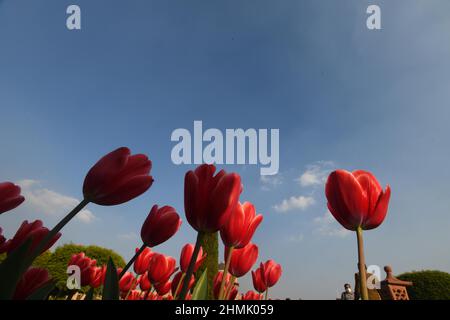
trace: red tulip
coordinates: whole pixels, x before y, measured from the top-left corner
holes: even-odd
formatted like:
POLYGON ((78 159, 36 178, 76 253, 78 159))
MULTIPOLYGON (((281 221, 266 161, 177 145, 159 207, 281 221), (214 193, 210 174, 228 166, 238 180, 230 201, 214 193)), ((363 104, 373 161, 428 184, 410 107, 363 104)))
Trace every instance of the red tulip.
POLYGON ((154 205, 151 210, 144 223, 141 229, 141 237, 143 242, 149 247, 153 247, 166 241, 174 235, 179 229, 181 224, 181 220, 179 216, 173 207, 169 206, 164 206, 158 209, 158 205, 154 205))
POLYGON ((89 285, 93 288, 97 288, 101 286, 103 284, 106 270, 106 266, 98 267, 93 266, 93 267, 90 268, 90 281, 89 285))
POLYGON ((133 290, 136 288, 137 284, 136 278, 135 278, 131 272, 126 272, 119 281, 119 288, 121 292, 126 293, 131 290, 133 290))
POLYGON ((387 213, 391 191, 388 185, 384 191, 375 177, 369 172, 361 170, 350 172, 343 170, 336 170, 329 175, 325 189, 326 197, 328 201, 328 208, 332 214, 341 225, 347 229, 354 231, 359 227, 365 230, 373 229, 379 226, 383 221, 387 213))
MULTIPOLYGON (((180 257, 180 268, 182 272, 186 273, 194 250, 194 245, 190 244, 186 244, 182 249, 180 257)), ((203 254, 202 246, 200 248, 194 268, 195 273, 202 264, 206 258, 206 254, 207 253, 203 254)))
POLYGON ((80 271, 80 282, 81 280, 80 286, 85 286, 91 283, 92 268, 96 266, 96 260, 94 259, 90 259, 90 258, 86 256, 84 252, 83 252, 76 254, 72 255, 72 256, 68 263, 68 266, 75 265, 79 267, 80 271))
POLYGON ((20 187, 10 182, 4 182, 0 184, 0 214, 11 210, 15 208, 21 204, 25 199, 20 193, 21 191, 20 187))
POLYGON ((152 293, 149 293, 146 299, 147 300, 163 300, 161 296, 160 297, 157 293, 153 292, 150 292, 152 293))
MULTIPOLYGON (((136 274, 141 275, 145 273, 148 269, 151 257, 152 257, 153 253, 151 249, 152 248, 147 247, 139 254, 134 263, 134 270, 136 274)), ((136 248, 136 252, 138 252, 140 248, 136 248)))
POLYGON ((155 285, 155 289, 157 293, 161 296, 163 296, 170 292, 172 284, 170 280, 169 280, 164 283, 159 283, 155 285))
MULTIPOLYGON (((32 243, 29 252, 34 251, 43 238, 47 235, 49 231, 43 224, 41 220, 37 220, 31 223, 25 220, 17 231, 13 238, 5 243, 6 250, 9 254, 25 242, 27 239, 32 238, 32 243)), ((60 237, 62 233, 57 233, 41 252, 44 252, 50 248, 60 237)))
MULTIPOLYGON (((172 295, 177 296, 179 295, 181 288, 180 279, 182 278, 183 274, 183 272, 181 271, 177 273, 176 274, 173 279, 172 282, 171 291, 172 289, 172 295), (177 289, 178 287, 178 291, 177 289)), ((188 286, 188 290, 190 290, 193 286, 195 282, 195 278, 193 274, 192 276, 188 286)), ((185 277, 184 275, 183 280, 184 282, 185 277)))
MULTIPOLYGON (((236 298, 238 291, 236 287, 237 283, 236 279, 232 284, 231 281, 231 276, 228 272, 225 277, 224 293, 228 293, 228 300, 233 300, 236 298)), ((216 275, 213 281, 213 289, 214 297, 219 300, 220 288, 223 277, 223 272, 221 269, 216 275)))
POLYGON ((24 300, 34 292, 38 289, 47 284, 51 281, 50 276, 49 278, 49 273, 46 269, 42 268, 30 267, 23 275, 17 284, 13 298, 13 299, 18 300, 24 300))
POLYGON ((0 254, 1 254, 7 251, 7 247, 6 244, 7 242, 5 237, 3 236, 2 231, 3 231, 1 227, 0 228, 0 254))
POLYGON ((86 176, 83 187, 83 192, 85 199, 96 204, 108 206, 124 203, 139 196, 149 189, 153 182, 153 178, 149 175, 152 164, 150 160, 143 154, 132 155, 128 148, 122 147, 106 155, 97 162, 90 170, 86 176))
MULTIPOLYGON (((252 267, 255 263, 258 257, 258 248, 254 243, 250 243, 242 249, 235 249, 232 251, 230 263, 228 271, 234 276, 239 278, 243 276, 250 271, 252 267)), ((227 261, 227 256, 229 251, 226 247, 225 254, 225 261, 227 261)))
POLYGON ((137 290, 132 290, 128 293, 128 297, 127 295, 126 300, 142 300, 142 292, 137 290))
POLYGON ((148 278, 153 285, 159 284, 167 282, 171 275, 175 272, 175 268, 176 260, 172 257, 157 253, 154 253, 150 261, 148 272, 148 278))
POLYGON ((148 273, 146 272, 140 276, 140 278, 139 285, 142 291, 146 291, 150 290, 152 286, 148 278, 148 273))
POLYGON ((241 300, 263 300, 263 295, 250 290, 244 295, 242 295, 241 300))
POLYGON ((260 292, 261 293, 265 292, 267 289, 267 287, 264 280, 264 273, 262 268, 260 267, 253 271, 252 270, 252 275, 253 285, 256 291, 260 292))
POLYGON ((249 243, 259 225, 263 219, 263 215, 256 215, 255 206, 248 201, 243 204, 238 203, 233 210, 228 220, 221 229, 220 233, 223 243, 228 247, 243 248, 249 243))
POLYGON ((209 233, 216 232, 225 224, 238 201, 242 189, 240 176, 235 173, 227 174, 223 169, 214 176, 216 169, 214 165, 203 164, 196 168, 195 171, 188 171, 185 176, 184 198, 186 217, 191 226, 197 231, 201 231, 209 233))
POLYGON ((277 264, 274 260, 269 260, 262 264, 262 262, 260 268, 262 269, 264 277, 264 281, 267 288, 269 288, 275 285, 278 281, 281 276, 282 272, 281 264, 277 264))

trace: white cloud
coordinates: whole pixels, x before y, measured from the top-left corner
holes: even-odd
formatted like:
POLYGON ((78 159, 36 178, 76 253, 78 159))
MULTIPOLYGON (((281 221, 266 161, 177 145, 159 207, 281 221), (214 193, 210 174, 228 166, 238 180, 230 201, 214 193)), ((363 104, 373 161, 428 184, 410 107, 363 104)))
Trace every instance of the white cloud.
MULTIPOLYGON (((75 207, 80 202, 78 199, 68 196, 59 193, 42 187, 41 182, 34 180, 28 179, 17 182, 21 187, 24 196, 26 200, 23 204, 31 210, 48 215, 62 217, 75 207)), ((83 223, 91 223, 97 219, 93 213, 90 210, 84 209, 77 214, 76 218, 83 223)))
POLYGON ((315 203, 315 201, 313 197, 307 196, 297 196, 299 197, 292 196, 291 198, 285 199, 279 204, 275 205, 273 208, 278 212, 284 212, 291 211, 296 209, 301 210, 305 210, 309 207, 315 203))
POLYGON ((119 234, 118 237, 120 240, 124 240, 129 241, 138 239, 138 235, 137 234, 133 232, 128 232, 130 233, 119 234))
POLYGON ((287 236, 287 241, 290 242, 302 242, 304 238, 304 235, 303 234, 300 234, 296 235, 292 235, 288 237, 287 236))
POLYGON ((324 236, 337 237, 344 238, 352 232, 344 228, 337 222, 328 210, 324 215, 320 217, 316 217, 313 222, 316 226, 314 233, 324 236))
POLYGON ((280 173, 276 175, 267 176, 269 175, 261 175, 260 177, 261 185, 262 183, 261 188, 264 191, 269 191, 277 187, 283 183, 283 178, 281 174, 280 173))
POLYGON ((303 187, 316 186, 323 185, 325 182, 329 173, 335 168, 335 164, 331 161, 319 161, 315 163, 307 166, 306 170, 295 180, 303 187))

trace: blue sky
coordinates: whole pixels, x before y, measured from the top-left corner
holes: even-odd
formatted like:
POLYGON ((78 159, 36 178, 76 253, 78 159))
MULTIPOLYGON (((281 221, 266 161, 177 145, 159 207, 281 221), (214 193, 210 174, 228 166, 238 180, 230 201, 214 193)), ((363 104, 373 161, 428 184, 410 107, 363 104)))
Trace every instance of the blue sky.
MULTIPOLYGON (((69 242, 102 245, 116 250, 128 259, 139 242, 140 227, 153 203, 177 207, 183 219, 183 177, 190 166, 172 165, 170 133, 177 128, 192 129, 194 120, 202 120, 205 128, 280 128, 280 173, 274 177, 261 179, 258 166, 223 166, 241 174, 245 185, 242 199, 252 201, 265 218, 254 238, 260 249, 260 260, 272 258, 282 264, 284 272, 279 284, 270 291, 274 297, 335 299, 356 270, 356 240, 353 234, 344 232, 327 214, 322 180, 332 168, 365 169, 373 171, 383 185, 390 184, 392 189, 390 209, 384 225, 365 234, 367 263, 383 266, 390 263, 396 273, 421 269, 450 270, 450 257, 448 251, 450 219, 449 180, 450 59, 450 3, 445 0, 415 1, 279 1, 269 0, 247 1, 42 1, 0 0, 0 180, 22 182, 28 202, 16 210, 0 217, 0 224, 10 237, 23 219, 43 219, 48 226, 53 226, 81 196, 81 188, 85 173, 99 157, 119 146, 128 146, 135 152, 148 154, 154 165, 152 172, 155 182, 150 191, 138 199, 117 207, 89 206, 84 214, 65 228, 60 243, 69 242), (77 3, 82 9, 82 31, 68 31, 65 26, 67 5, 77 3), (382 31, 369 31, 366 27, 366 9, 369 4, 379 4, 382 11, 382 31)), ((178 258, 180 247, 196 238, 185 220, 180 232, 170 241, 155 249, 178 258)), ((241 281, 243 290, 250 289, 251 282, 249 275, 241 281)))

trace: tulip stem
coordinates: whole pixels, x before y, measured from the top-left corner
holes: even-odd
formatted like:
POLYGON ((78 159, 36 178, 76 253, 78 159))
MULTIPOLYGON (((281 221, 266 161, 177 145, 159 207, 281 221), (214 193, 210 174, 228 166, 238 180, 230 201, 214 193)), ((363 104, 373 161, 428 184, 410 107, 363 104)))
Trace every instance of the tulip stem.
POLYGON ((183 272, 177 285, 177 287, 174 293, 173 294, 174 301, 176 299, 181 286, 184 280, 186 274, 183 272))
POLYGON ((232 246, 228 248, 226 256, 227 257, 226 260, 222 276, 222 279, 219 292, 218 299, 220 300, 224 300, 226 297, 224 290, 226 281, 226 276, 228 275, 228 271, 231 260, 231 258, 234 247, 232 247, 232 246))
POLYGON ((145 242, 141 247, 135 254, 128 262, 124 268, 122 270, 118 277, 118 279, 119 281, 122 277, 131 266, 137 258, 147 246, 146 246, 145 242))
POLYGON ((368 295, 367 283, 366 269, 363 240, 362 229, 361 227, 358 227, 356 231, 357 235, 358 255, 359 280, 360 295, 361 295, 362 300, 369 300, 368 295))
POLYGON ((269 289, 268 286, 265 292, 265 300, 268 300, 268 293, 269 289))
POLYGON ((54 237, 71 219, 75 217, 75 215, 81 211, 90 201, 86 199, 84 199, 69 213, 51 230, 48 233, 39 243, 28 259, 30 260, 26 261, 31 265, 35 258, 41 254, 41 252, 48 244, 54 237))
POLYGON ((186 274, 180 294, 178 298, 178 300, 184 300, 188 291, 189 283, 191 279, 197 259, 201 247, 201 243, 206 233, 199 231, 197 235, 197 237, 195 245, 188 268, 186 274))

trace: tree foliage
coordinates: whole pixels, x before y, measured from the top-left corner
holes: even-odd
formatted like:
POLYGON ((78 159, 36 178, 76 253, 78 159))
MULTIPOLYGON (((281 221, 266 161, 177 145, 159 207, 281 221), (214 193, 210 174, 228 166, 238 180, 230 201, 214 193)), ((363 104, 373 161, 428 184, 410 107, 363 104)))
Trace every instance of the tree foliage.
POLYGON ((434 270, 426 270, 422 271, 415 271, 402 274, 396 278, 406 281, 412 281, 414 286, 406 288, 410 299, 415 300, 450 300, 450 274, 445 272, 434 270))

